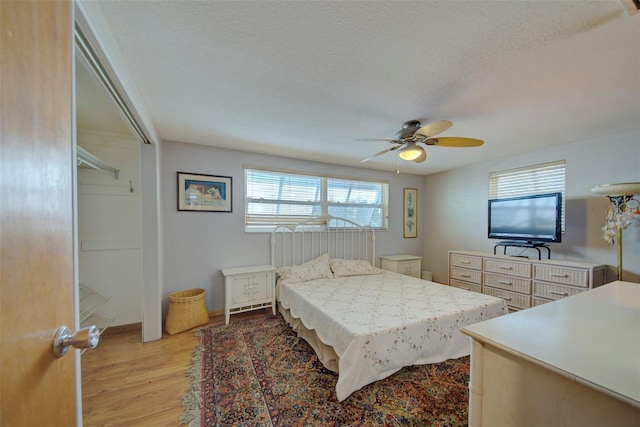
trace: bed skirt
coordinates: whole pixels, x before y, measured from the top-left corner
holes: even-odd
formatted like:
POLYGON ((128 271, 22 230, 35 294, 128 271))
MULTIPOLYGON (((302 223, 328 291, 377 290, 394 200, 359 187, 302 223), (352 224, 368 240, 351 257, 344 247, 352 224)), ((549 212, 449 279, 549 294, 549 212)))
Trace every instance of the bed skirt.
POLYGON ((289 310, 278 304, 278 310, 282 315, 285 320, 291 327, 293 331, 297 333, 297 335, 305 340, 314 350, 322 364, 329 370, 336 373, 339 373, 339 357, 336 353, 333 347, 326 344, 321 341, 314 330, 307 329, 299 318, 296 318, 291 315, 289 310))

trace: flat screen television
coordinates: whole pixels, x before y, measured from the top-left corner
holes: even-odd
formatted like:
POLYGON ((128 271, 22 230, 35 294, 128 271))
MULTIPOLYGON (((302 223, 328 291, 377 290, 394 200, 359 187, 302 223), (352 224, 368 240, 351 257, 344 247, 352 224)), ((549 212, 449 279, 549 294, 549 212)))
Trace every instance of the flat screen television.
POLYGON ((488 200, 488 238, 521 243, 523 242, 532 243, 561 242, 562 193, 543 194, 488 200))

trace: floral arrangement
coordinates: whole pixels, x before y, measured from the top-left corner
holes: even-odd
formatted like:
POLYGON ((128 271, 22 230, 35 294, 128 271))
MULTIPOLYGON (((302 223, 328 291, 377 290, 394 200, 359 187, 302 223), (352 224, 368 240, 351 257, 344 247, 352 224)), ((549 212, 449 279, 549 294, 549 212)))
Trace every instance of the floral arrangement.
POLYGON ((622 230, 627 228, 636 218, 640 217, 640 201, 630 196, 616 196, 614 197, 610 197, 611 203, 606 212, 606 223, 602 228, 603 234, 602 238, 609 243, 613 245, 618 229, 622 230))

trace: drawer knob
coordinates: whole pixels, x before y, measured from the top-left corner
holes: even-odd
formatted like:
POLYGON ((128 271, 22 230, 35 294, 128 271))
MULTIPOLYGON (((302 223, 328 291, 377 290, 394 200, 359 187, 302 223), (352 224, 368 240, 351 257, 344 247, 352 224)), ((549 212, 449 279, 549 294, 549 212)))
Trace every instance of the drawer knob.
POLYGON ((513 267, 509 266, 509 267, 500 266, 499 268, 503 270, 513 270, 513 267))
POLYGON ((511 282, 498 281, 500 282, 497 282, 503 285, 513 286, 513 283, 511 282))
POLYGON ((551 277, 562 278, 566 279, 566 278, 570 277, 566 274, 551 274, 551 277))

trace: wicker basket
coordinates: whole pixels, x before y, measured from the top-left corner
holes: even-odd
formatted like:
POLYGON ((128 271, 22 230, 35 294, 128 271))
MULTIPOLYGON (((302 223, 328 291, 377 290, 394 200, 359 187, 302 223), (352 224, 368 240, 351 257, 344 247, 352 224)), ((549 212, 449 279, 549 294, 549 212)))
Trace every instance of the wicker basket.
POLYGON ((168 334, 171 335, 208 323, 209 321, 208 313, 205 301, 205 297, 206 293, 204 289, 192 289, 173 293, 168 296, 169 304, 168 312, 165 324, 165 329, 168 334))

